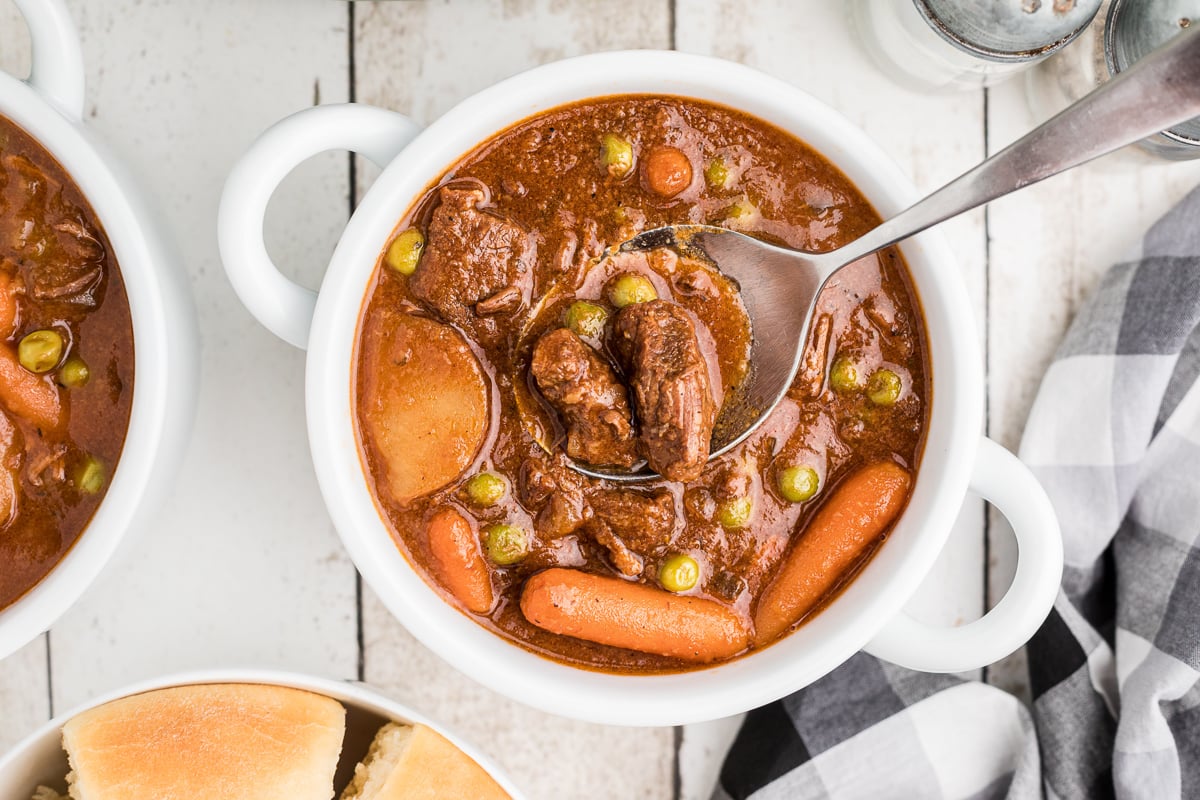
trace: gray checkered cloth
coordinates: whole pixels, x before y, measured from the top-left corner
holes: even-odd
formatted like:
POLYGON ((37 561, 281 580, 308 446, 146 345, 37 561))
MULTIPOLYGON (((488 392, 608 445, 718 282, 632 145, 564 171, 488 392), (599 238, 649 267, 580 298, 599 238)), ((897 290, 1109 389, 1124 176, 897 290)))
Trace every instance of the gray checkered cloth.
POLYGON ((1115 265, 1078 315, 1044 379, 1027 425, 1020 454, 1046 487, 1062 523, 1066 564, 1061 592, 1049 617, 1028 646, 1032 709, 998 688, 949 676, 914 673, 861 653, 805 690, 749 714, 723 766, 714 798, 999 798, 1200 798, 1200 326, 1200 194, 1199 188, 1151 229, 1130 261, 1115 265))

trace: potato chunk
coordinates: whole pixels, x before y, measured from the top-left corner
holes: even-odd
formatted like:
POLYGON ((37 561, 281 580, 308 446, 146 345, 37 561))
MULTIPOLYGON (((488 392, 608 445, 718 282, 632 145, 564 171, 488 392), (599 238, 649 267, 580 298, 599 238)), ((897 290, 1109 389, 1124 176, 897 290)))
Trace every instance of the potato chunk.
POLYGON ((392 317, 366 326, 362 365, 375 365, 365 372, 360 386, 365 440, 370 443, 369 456, 382 466, 386 479, 383 488, 397 504, 405 505, 454 481, 469 467, 487 436, 489 417, 489 388, 484 371, 463 337, 451 327, 423 317, 392 310, 378 310, 375 315, 392 317))

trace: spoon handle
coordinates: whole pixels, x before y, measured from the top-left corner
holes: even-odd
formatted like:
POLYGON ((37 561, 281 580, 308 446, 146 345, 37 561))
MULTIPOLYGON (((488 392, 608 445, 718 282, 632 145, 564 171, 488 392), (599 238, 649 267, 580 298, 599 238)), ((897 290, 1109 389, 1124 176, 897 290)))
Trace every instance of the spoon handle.
POLYGON ((1103 86, 1096 89, 997 154, 853 242, 825 255, 832 267, 840 267, 959 214, 1200 115, 1200 27, 1182 33, 1103 86))

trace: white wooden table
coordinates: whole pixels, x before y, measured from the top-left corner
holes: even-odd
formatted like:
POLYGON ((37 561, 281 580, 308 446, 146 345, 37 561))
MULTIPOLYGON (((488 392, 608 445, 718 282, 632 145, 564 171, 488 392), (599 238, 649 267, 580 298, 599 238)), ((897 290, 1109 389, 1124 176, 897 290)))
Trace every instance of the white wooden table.
MULTIPOLYGON (((681 729, 619 729, 567 721, 516 705, 464 679, 415 642, 358 580, 320 502, 306 444, 302 394, 303 356, 252 322, 227 284, 216 252, 215 217, 223 175, 256 135, 275 120, 311 104, 355 99, 403 111, 426 123, 478 89, 535 64, 595 50, 672 47, 741 61, 792 82, 834 106, 878 140, 922 190, 932 190, 1033 126, 1022 78, 987 91, 927 96, 901 89, 874 68, 858 45, 841 4, 820 0, 428 0, 352 4, 328 0, 70 0, 85 43, 90 123, 138 170, 166 210, 192 280, 204 338, 202 389, 194 439, 175 492, 153 523, 52 631, 0 664, 0 752, 53 714, 122 684, 166 672, 216 666, 268 666, 368 682, 463 732, 503 764, 532 797, 706 798, 736 719, 681 729)), ((1078 303, 1151 222, 1200 179, 1200 163, 1168 165, 1121 153, 944 225, 969 287, 989 368, 987 433, 1014 448, 1041 374, 1078 303)), ((267 220, 275 257, 314 286, 358 192, 371 180, 340 153, 313 159, 286 183, 267 220)), ((977 501, 968 501, 947 551, 910 608, 920 617, 952 624, 973 619, 1005 590, 1012 569, 1011 533, 977 501)), ((0 0, 0 68, 25 74, 27 36, 8 0, 0 0)), ((1020 692, 1024 681, 1019 656, 988 670, 985 679, 1020 692)))

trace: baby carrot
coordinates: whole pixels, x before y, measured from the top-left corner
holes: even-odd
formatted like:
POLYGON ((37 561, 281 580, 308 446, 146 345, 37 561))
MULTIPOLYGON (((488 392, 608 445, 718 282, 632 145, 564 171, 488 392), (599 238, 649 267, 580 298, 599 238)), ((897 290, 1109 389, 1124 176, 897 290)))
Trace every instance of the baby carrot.
POLYGON ((57 431, 63 421, 61 399, 57 388, 42 376, 34 374, 21 366, 15 353, 7 346, 0 343, 0 402, 15 415, 33 423, 45 433, 57 431))
POLYGON ((427 538, 435 574, 444 587, 464 606, 474 613, 483 614, 491 611, 494 601, 490 572, 481 552, 478 537, 468 520, 456 509, 449 507, 440 510, 429 518, 426 529, 427 538))
POLYGON ((909 473, 892 462, 880 462, 864 467, 844 481, 820 509, 785 557, 773 580, 758 602, 755 618, 755 646, 761 646, 770 643, 808 613, 833 589, 844 574, 897 517, 905 502, 911 482, 909 473))
POLYGON ((705 662, 731 657, 746 649, 750 637, 741 619, 729 608, 715 601, 689 596, 681 596, 646 585, 569 569, 551 568, 535 575, 526 582, 521 599, 521 610, 531 623, 549 631, 602 644, 698 662, 705 662))

